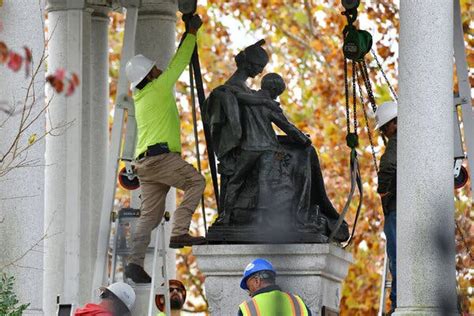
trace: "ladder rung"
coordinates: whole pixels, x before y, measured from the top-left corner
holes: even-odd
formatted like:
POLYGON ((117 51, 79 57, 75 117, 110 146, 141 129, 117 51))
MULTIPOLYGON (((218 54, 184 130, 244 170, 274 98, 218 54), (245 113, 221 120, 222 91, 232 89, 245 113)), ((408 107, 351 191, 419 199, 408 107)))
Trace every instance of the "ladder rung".
MULTIPOLYGON (((127 255, 127 256, 130 255, 131 251, 131 249, 129 248, 117 248, 116 253, 118 255, 124 256, 127 255)), ((147 255, 148 254, 150 254, 154 253, 154 248, 150 247, 149 246, 146 250, 147 255)))
POLYGON ((123 208, 118 211, 118 218, 136 218, 140 217, 140 209, 128 208, 123 208))

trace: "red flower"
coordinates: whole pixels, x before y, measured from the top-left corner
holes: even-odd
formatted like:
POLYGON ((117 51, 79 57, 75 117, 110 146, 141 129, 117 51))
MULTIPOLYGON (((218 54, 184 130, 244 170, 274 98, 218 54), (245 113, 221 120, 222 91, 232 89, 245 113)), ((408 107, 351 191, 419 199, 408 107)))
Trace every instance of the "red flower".
POLYGON ((66 72, 63 68, 58 68, 53 74, 46 76, 46 80, 53 88, 57 93, 61 93, 65 89, 65 96, 69 97, 74 94, 76 88, 79 84, 79 77, 74 73, 70 74, 66 72))
POLYGON ((65 95, 67 96, 71 96, 74 92, 75 91, 75 87, 76 87, 73 81, 71 79, 68 84, 67 90, 65 95))
POLYGON ((64 69, 63 68, 59 68, 55 71, 54 75, 58 80, 63 81, 65 77, 65 73, 66 73, 64 69))
POLYGON ((7 66, 12 70, 16 72, 20 69, 23 61, 23 57, 16 53, 12 51, 10 51, 9 54, 9 61, 7 66))

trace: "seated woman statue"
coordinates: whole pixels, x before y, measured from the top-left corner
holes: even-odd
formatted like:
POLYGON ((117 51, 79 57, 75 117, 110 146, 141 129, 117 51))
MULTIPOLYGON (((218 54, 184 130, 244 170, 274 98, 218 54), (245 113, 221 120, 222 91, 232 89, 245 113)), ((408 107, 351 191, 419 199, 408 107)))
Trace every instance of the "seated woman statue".
MULTIPOLYGON (((269 58, 258 42, 236 55, 237 71, 224 85, 215 89, 206 102, 204 119, 206 124, 210 124, 212 140, 219 162, 219 172, 221 176, 221 188, 219 216, 215 226, 239 227, 236 229, 264 227, 274 230, 275 227, 310 234, 316 233, 328 236, 331 231, 331 226, 339 217, 326 193, 317 155, 308 137, 288 121, 275 99, 286 90, 286 86, 282 77, 272 72, 264 76, 261 83, 261 90, 257 91, 249 89, 244 81, 250 77, 254 77, 262 71, 269 58), (287 136, 277 136, 272 125, 278 126, 287 136), (255 58, 254 63, 248 58, 255 58)), ((348 228, 345 222, 335 239, 341 241, 348 239, 348 228)), ((209 233, 212 240, 212 226, 209 233)), ((317 240, 324 243, 324 237, 317 240)))

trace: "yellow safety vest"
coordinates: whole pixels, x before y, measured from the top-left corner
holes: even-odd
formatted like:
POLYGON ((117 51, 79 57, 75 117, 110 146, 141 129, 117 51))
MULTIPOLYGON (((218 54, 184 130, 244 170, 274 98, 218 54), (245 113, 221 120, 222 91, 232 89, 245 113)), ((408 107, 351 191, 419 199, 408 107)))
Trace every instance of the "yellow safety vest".
POLYGON ((243 316, 274 316, 278 315, 293 316, 308 316, 308 311, 303 301, 299 296, 277 290, 259 294, 249 300, 245 301, 239 306, 243 316))

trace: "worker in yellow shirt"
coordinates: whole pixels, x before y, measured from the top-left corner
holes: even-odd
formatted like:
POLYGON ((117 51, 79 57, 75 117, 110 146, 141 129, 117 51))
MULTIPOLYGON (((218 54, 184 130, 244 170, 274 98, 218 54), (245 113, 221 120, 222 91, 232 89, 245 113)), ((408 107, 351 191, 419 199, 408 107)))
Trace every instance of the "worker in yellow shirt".
POLYGON ((137 146, 135 154, 136 158, 132 166, 140 181, 142 203, 141 208, 141 214, 132 238, 132 247, 127 266, 125 270, 125 276, 132 279, 136 283, 151 283, 151 278, 143 268, 146 250, 149 243, 152 230, 161 222, 165 209, 166 196, 170 188, 174 187, 184 191, 184 197, 182 202, 176 210, 173 217, 170 247, 177 248, 206 243, 205 237, 192 237, 188 231, 192 216, 200 200, 206 185, 204 177, 190 164, 181 158, 180 125, 179 114, 174 95, 174 87, 176 82, 189 63, 196 44, 196 33, 203 23, 198 15, 194 15, 189 22, 189 29, 185 35, 183 41, 166 70, 159 70, 153 61, 142 55, 136 55, 126 64, 126 73, 134 91, 133 96, 138 132, 137 146))

